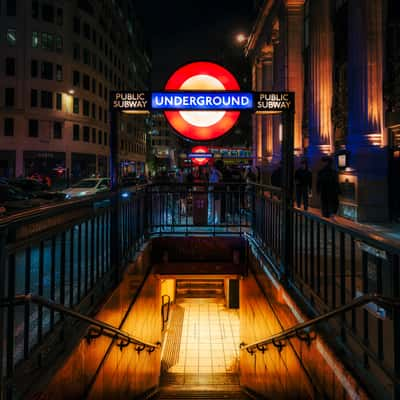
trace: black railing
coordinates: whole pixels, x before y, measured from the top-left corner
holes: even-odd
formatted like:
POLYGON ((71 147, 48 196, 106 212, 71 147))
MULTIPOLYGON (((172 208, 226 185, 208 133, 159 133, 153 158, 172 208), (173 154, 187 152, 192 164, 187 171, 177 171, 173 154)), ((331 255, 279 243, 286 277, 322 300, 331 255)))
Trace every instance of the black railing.
POLYGON ((8 306, 0 310, 0 381, 10 381, 15 374, 17 368, 25 363, 32 364, 32 356, 41 352, 41 348, 46 348, 46 343, 53 334, 65 340, 61 333, 65 324, 64 314, 41 304, 32 304, 28 302, 18 305, 12 304, 15 297, 31 294, 45 298, 64 307, 73 308, 79 313, 89 314, 119 282, 120 272, 144 242, 146 237, 145 201, 146 191, 144 187, 137 187, 120 193, 109 193, 76 200, 71 200, 39 208, 0 218, 0 298, 9 300, 8 306))
POLYGON ((250 228, 252 211, 254 207, 253 186, 239 183, 227 183, 211 184, 204 182, 199 182, 192 184, 181 184, 167 183, 148 185, 147 190, 147 197, 149 213, 147 217, 149 231, 151 235, 159 236, 171 234, 178 235, 191 235, 195 234, 212 235, 241 235, 250 228))
MULTIPOLYGON (((250 235, 287 286, 303 297, 315 314, 320 315, 350 303, 354 298, 373 292, 385 297, 400 298, 400 248, 394 243, 297 209, 283 210, 282 202, 283 194, 279 188, 248 183, 226 183, 214 184, 196 182, 190 185, 163 183, 130 188, 123 191, 49 206, 0 219, 0 298, 11 300, 20 295, 34 294, 86 314, 119 282, 121 270, 149 237, 168 235, 250 235)), ((332 318, 329 323, 333 333, 352 351, 360 368, 392 371, 395 376, 400 376, 400 343, 396 338, 400 337, 400 315, 396 310, 390 318, 379 316, 362 307, 332 318)), ((12 377, 17 366, 30 358, 32 353, 46 341, 46 337, 64 323, 63 314, 36 304, 10 305, 0 311, 0 325, 2 341, 0 348, 0 377, 12 377)))
POLYGON ((310 320, 303 322, 267 338, 249 344, 241 343, 240 348, 253 355, 257 351, 263 352, 267 350, 267 346, 272 344, 280 350, 284 347, 284 342, 293 337, 296 337, 309 343, 315 338, 311 334, 310 328, 314 328, 318 324, 326 321, 332 318, 345 313, 354 309, 365 305, 371 303, 375 305, 381 306, 383 310, 391 312, 395 308, 400 308, 400 299, 395 300, 392 298, 388 298, 373 294, 371 295, 365 295, 353 300, 352 302, 310 320))
MULTIPOLYGON (((320 315, 351 303, 355 298, 375 292, 378 296, 396 299, 400 298, 400 269, 399 265, 400 247, 397 243, 386 239, 376 234, 363 232, 309 212, 291 208, 287 222, 290 226, 283 226, 282 208, 279 189, 259 185, 256 190, 255 211, 252 221, 252 237, 278 276, 284 280, 285 285, 302 298, 315 315, 320 315), (289 245, 291 256, 288 261, 290 268, 283 277, 282 270, 282 249, 288 248, 286 243, 287 237, 284 231, 292 231, 289 245)), ((400 344, 397 339, 400 335, 400 312, 396 309, 391 316, 381 315, 364 307, 352 310, 335 317, 329 321, 331 336, 339 339, 343 347, 351 351, 360 374, 367 376, 371 370, 378 369, 386 375, 395 376, 397 381, 392 383, 395 392, 400 394, 400 389, 397 383, 400 377, 400 344)))
POLYGON ((118 341, 116 345, 122 350, 125 347, 131 344, 136 345, 136 351, 140 352, 146 350, 150 353, 160 347, 162 343, 151 343, 135 337, 126 332, 100 320, 89 317, 88 316, 39 296, 31 295, 24 295, 16 296, 13 301, 5 300, 0 300, 0 307, 24 305, 29 304, 34 304, 45 307, 54 312, 58 312, 62 315, 71 317, 89 324, 90 326, 85 337, 88 343, 101 336, 107 336, 118 341))

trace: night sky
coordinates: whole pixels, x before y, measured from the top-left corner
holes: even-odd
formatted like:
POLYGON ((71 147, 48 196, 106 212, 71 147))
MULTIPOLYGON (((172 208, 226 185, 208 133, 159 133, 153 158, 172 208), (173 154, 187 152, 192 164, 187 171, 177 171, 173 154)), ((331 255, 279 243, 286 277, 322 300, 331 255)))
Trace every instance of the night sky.
POLYGON ((199 60, 217 61, 224 50, 230 46, 238 46, 235 42, 235 35, 240 32, 249 33, 253 19, 253 1, 249 0, 199 0, 195 1, 191 0, 137 0, 135 3, 139 18, 143 21, 152 54, 152 90, 162 89, 170 75, 180 66, 188 62, 199 60))

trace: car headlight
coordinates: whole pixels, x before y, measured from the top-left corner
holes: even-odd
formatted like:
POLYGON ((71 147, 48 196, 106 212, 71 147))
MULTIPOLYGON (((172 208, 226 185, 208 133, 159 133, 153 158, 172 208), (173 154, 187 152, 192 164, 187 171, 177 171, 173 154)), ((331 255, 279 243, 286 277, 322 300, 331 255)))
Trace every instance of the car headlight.
POLYGON ((79 192, 78 196, 85 196, 87 193, 87 191, 81 191, 83 192, 79 192))
POLYGON ((70 194, 66 194, 65 197, 65 199, 71 199, 71 195, 70 194))

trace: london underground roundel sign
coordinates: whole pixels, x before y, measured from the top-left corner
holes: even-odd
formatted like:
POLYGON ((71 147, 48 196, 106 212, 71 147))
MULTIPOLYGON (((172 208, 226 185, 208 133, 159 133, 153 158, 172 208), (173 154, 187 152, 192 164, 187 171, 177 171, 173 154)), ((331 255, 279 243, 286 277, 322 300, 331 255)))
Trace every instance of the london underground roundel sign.
MULTIPOLYGON (((241 111, 226 111, 202 110, 198 111, 188 110, 173 110, 169 111, 164 111, 166 119, 173 128, 179 133, 186 138, 195 141, 209 141, 217 139, 230 130, 238 120, 241 111)), ((232 91, 239 91, 240 87, 234 76, 228 70, 217 64, 210 62, 193 62, 182 67, 175 71, 168 81, 165 87, 165 91, 205 91, 209 92, 232 91)))

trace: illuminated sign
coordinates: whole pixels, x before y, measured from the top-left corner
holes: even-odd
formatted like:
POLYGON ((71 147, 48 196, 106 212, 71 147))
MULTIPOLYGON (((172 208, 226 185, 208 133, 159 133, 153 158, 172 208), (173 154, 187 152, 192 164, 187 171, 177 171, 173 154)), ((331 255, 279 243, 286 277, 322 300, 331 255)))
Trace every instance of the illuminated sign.
MULTIPOLYGON (((229 131, 236 123, 240 115, 240 111, 208 110, 175 110, 165 111, 165 116, 169 124, 179 133, 185 138, 196 141, 209 141, 217 139, 229 131)), ((219 91, 223 92, 230 91, 239 91, 240 87, 234 76, 228 70, 217 64, 209 62, 195 62, 186 65, 178 69, 169 79, 165 87, 165 91, 193 91, 212 92, 219 91)))
POLYGON ((153 110, 163 110, 167 121, 175 131, 187 139, 195 141, 211 141, 219 138, 230 130, 238 120, 241 111, 250 110, 258 114, 287 112, 288 111, 294 112, 294 92, 241 92, 239 85, 235 78, 228 70, 217 64, 209 62, 194 62, 180 68, 172 74, 165 87, 165 91, 154 92, 140 91, 117 91, 111 93, 111 106, 113 110, 129 113, 147 113, 153 110))
POLYGON ((120 91, 116 92, 111 92, 111 102, 113 110, 119 110, 128 113, 148 113, 150 109, 151 101, 150 97, 150 93, 145 91, 120 91))
POLYGON ((294 111, 294 92, 255 92, 254 95, 254 111, 257 113, 280 113, 284 111, 294 111))
POLYGON ((196 146, 192 148, 192 153, 188 154, 189 159, 192 159, 192 162, 196 165, 200 166, 205 165, 207 164, 210 158, 213 158, 213 154, 209 152, 208 148, 204 146, 196 146))
POLYGON ((151 103, 152 109, 171 110, 173 109, 178 110, 234 110, 253 109, 253 96, 251 93, 235 92, 220 93, 216 92, 188 92, 182 91, 180 92, 158 92, 152 93, 151 103))

